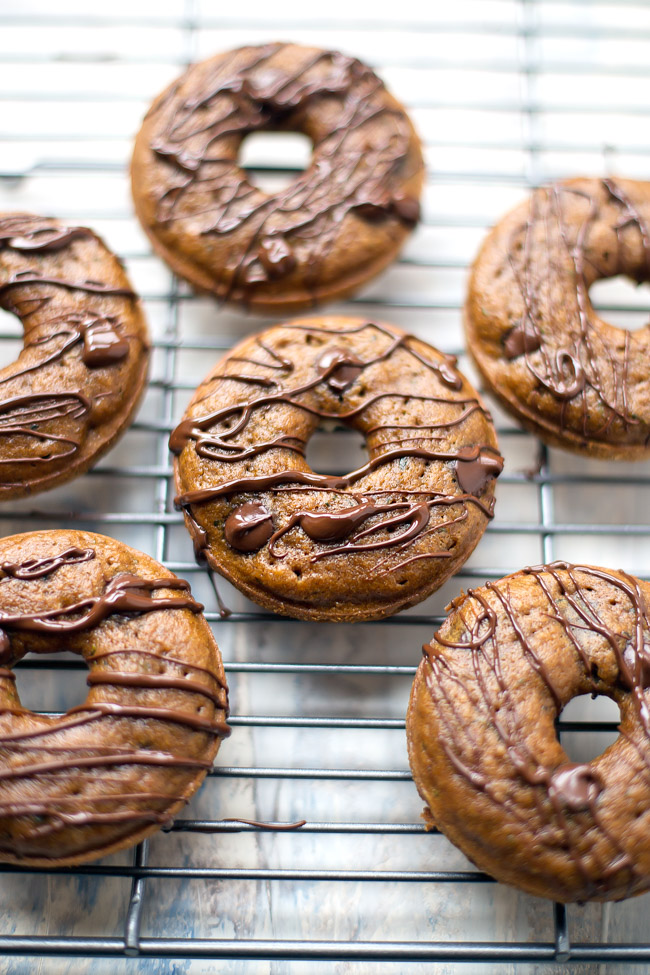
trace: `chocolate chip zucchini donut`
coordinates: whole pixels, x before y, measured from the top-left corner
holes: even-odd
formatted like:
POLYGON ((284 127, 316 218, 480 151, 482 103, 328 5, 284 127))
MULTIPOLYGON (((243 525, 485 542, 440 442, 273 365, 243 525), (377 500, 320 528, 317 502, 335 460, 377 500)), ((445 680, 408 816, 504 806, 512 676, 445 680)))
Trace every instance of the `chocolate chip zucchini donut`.
POLYGON ((120 263, 91 229, 65 226, 53 219, 17 213, 0 215, 0 307, 17 315, 23 326, 24 344, 18 360, 0 370, 0 500, 15 498, 50 489, 82 473, 112 446, 131 420, 145 388, 149 345, 148 332, 139 302, 120 263))
POLYGON ((226 52, 191 67, 155 100, 137 137, 132 162, 132 184, 136 212, 155 249, 174 270, 200 290, 259 312, 291 312, 346 296, 390 263, 417 221, 424 168, 419 141, 406 112, 369 67, 343 54, 290 44, 274 43, 226 52), (311 163, 284 189, 270 195, 251 183, 238 161, 241 143, 248 134, 262 130, 303 132, 314 142, 311 163))
POLYGON ((136 844, 175 816, 201 784, 226 733, 227 689, 221 659, 209 627, 187 585, 149 557, 111 539, 86 532, 65 530, 36 532, 0 539, 0 860, 32 866, 75 865, 136 844), (87 700, 58 718, 35 713, 20 706, 13 667, 27 652, 45 654, 64 649, 83 656, 89 667, 87 700))
POLYGON ((354 318, 306 318, 277 326, 243 341, 215 367, 198 389, 169 444, 176 457, 177 503, 182 509, 198 555, 258 603, 277 612, 305 619, 353 621, 385 617, 428 596, 462 565, 476 545, 492 516, 494 481, 503 467, 493 426, 475 391, 456 369, 454 361, 396 327, 354 318), (305 458, 305 447, 319 424, 346 424, 365 437, 369 461, 350 474, 330 476, 313 472, 305 458))
POLYGON ((407 718, 409 757, 417 789, 428 806, 427 815, 480 869, 529 893, 565 902, 621 899, 650 889, 650 713, 648 709, 650 680, 650 585, 620 571, 558 563, 524 570, 455 599, 446 621, 425 650, 413 687, 407 718), (554 721, 573 697, 586 694, 607 695, 621 708, 620 737, 599 756, 584 764, 572 763, 556 737, 554 721))
POLYGON ((465 324, 469 349, 490 391, 525 426, 549 444, 596 457, 634 460, 650 456, 650 325, 632 333, 609 324, 594 311, 589 299, 589 287, 597 280, 623 274, 637 282, 650 281, 650 182, 611 179, 574 179, 538 189, 491 230, 473 267, 466 306, 465 324))

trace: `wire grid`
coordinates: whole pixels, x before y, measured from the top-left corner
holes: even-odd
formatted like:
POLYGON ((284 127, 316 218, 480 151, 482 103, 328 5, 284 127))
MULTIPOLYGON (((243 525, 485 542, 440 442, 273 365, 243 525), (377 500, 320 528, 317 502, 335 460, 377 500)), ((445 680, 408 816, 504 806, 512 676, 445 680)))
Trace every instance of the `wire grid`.
MULTIPOLYGON (((458 576, 422 605, 386 622, 335 627, 294 622, 263 612, 221 582, 218 586, 233 614, 221 620, 212 579, 195 565, 180 514, 175 511, 167 439, 195 385, 218 355, 240 337, 267 325, 196 297, 155 259, 131 215, 126 170, 131 138, 150 99, 189 62, 221 49, 283 37, 357 54, 374 64, 410 109, 423 137, 429 169, 423 223, 394 268, 337 311, 394 321, 460 358, 467 372, 459 319, 466 269, 486 228, 528 189, 547 178, 577 173, 647 176, 650 13, 648 4, 506 0, 400 5, 401 19, 359 3, 350 17, 342 0, 314 13, 287 0, 270 16, 262 3, 249 3, 247 12, 220 12, 206 0, 160 0, 153 14, 146 3, 115 1, 101 17, 76 0, 55 7, 35 0, 18 12, 0 1, 0 209, 32 209, 93 225, 122 256, 145 302, 155 340, 150 392, 132 430, 99 466, 80 480, 33 501, 7 504, 0 513, 4 533, 72 525, 113 535, 141 548, 193 583, 221 645, 232 690, 233 731, 202 791, 172 827, 134 850, 73 871, 2 869, 0 952, 8 956, 132 957, 146 973, 148 959, 221 959, 220 972, 294 972, 293 962, 336 962, 372 973, 438 962, 449 972, 468 962, 494 972, 579 961, 613 973, 616 963, 650 962, 641 897, 630 904, 568 908, 525 897, 479 873, 439 835, 425 834, 406 759, 403 715, 421 644, 441 620, 444 604, 464 586, 482 583, 528 564, 562 558, 618 566, 648 579, 650 563, 644 544, 650 529, 643 491, 650 485, 650 465, 605 464, 548 451, 494 410, 506 468, 498 486, 497 514, 479 548, 458 576), (230 819, 307 823, 285 834, 230 819)), ((24 660, 18 680, 25 705, 53 714, 77 702, 86 676, 78 661, 24 660)), ((596 754, 616 733, 612 715, 579 708, 559 721, 558 732, 576 760, 596 754)), ((249 150, 248 167, 263 186, 291 176, 305 163, 304 146, 286 139, 279 147, 272 139, 249 150)), ((310 459, 324 473, 358 466, 359 446, 351 435, 316 436, 310 459)), ((636 325, 647 298, 616 285, 600 296, 600 309, 621 324, 636 325)), ((7 362, 19 346, 16 322, 2 315, 0 337, 7 362)))

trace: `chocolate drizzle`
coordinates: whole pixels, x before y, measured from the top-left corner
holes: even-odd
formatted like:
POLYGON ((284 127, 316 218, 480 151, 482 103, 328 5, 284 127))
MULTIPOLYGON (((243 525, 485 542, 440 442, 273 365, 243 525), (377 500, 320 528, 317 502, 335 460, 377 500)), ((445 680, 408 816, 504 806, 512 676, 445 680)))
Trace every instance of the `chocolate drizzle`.
MULTIPOLYGON (((106 408, 103 401, 108 393, 101 391, 92 399, 86 395, 86 382, 78 378, 78 360, 86 369, 101 370, 127 361, 130 353, 146 342, 144 327, 138 326, 141 334, 127 334, 125 324, 112 308, 107 314, 105 299, 135 302, 136 294, 126 286, 76 277, 84 256, 73 251, 78 240, 90 250, 89 261, 113 260, 94 233, 86 228, 63 226, 54 221, 25 214, 11 214, 0 216, 0 306, 18 315, 24 327, 24 349, 18 361, 2 371, 0 383, 7 391, 0 405, 0 437, 11 437, 11 449, 3 447, 3 476, 0 490, 15 495, 18 489, 35 490, 49 481, 62 478, 67 464, 84 450, 88 427, 101 425, 106 408), (71 369, 47 369, 71 353, 71 369), (70 277, 58 274, 61 269, 73 268, 70 277), (81 389, 68 388, 80 383, 81 389)), ((119 400, 132 393, 120 390, 114 406, 119 410, 119 400)), ((125 375, 128 384, 137 377, 125 375)))
POLYGON ((309 289, 314 287, 324 260, 334 246, 348 213, 371 223, 392 221, 398 234, 419 220, 419 201, 402 188, 418 174, 422 164, 416 140, 402 109, 388 96, 380 79, 359 61, 336 52, 293 47, 290 68, 283 43, 244 48, 192 68, 152 107, 147 124, 151 153, 170 168, 158 185, 164 187, 157 200, 156 221, 161 228, 178 221, 202 219, 204 238, 237 237, 227 268, 220 267, 224 284, 215 283, 215 289, 223 299, 242 300, 249 288, 290 275, 299 267, 309 289), (247 134, 264 129, 305 132, 315 141, 311 165, 285 189, 270 197, 249 183, 237 160, 238 146, 247 134), (317 122, 316 106, 324 107, 317 122))
POLYGON ((0 438, 21 435, 27 439, 48 444, 48 452, 39 455, 30 453, 23 456, 12 456, 0 457, 0 471, 3 465, 51 466, 53 462, 70 457, 77 453, 80 444, 74 437, 48 432, 50 422, 70 418, 78 420, 91 412, 91 403, 80 393, 58 393, 54 392, 22 396, 0 401, 0 438), (43 424, 45 429, 40 429, 43 424))
POLYGON ((134 300, 138 297, 130 288, 114 286, 99 282, 87 280, 72 280, 51 276, 41 275, 30 269, 13 273, 10 278, 0 284, 0 298, 7 292, 15 288, 37 284, 53 285, 73 291, 80 291, 100 295, 125 297, 134 300))
POLYGON ((542 342, 541 337, 537 331, 531 325, 529 320, 525 319, 513 328, 507 335, 504 341, 504 351, 507 358, 511 360, 515 359, 524 354, 533 352, 540 348, 542 342))
POLYGON ((621 705, 623 716, 617 758, 630 775, 650 779, 650 716, 645 691, 650 660, 650 620, 645 594, 637 580, 625 573, 560 562, 523 570, 531 583, 521 591, 507 578, 457 598, 448 622, 423 649, 425 681, 434 706, 440 746, 458 774, 501 809, 511 821, 520 817, 544 850, 558 848, 569 857, 575 869, 581 899, 604 896, 614 880, 619 897, 647 888, 647 878, 637 871, 634 853, 625 835, 617 835, 612 826, 611 808, 616 805, 616 818, 627 816, 627 784, 600 758, 580 766, 569 762, 560 745, 543 746, 547 760, 540 755, 540 739, 533 733, 537 723, 522 708, 522 685, 546 722, 547 699, 556 717, 572 697, 589 692, 614 697, 621 705), (479 719, 495 731, 500 757, 495 768, 492 755, 476 737, 463 702, 471 701, 479 719), (538 676, 540 697, 527 675, 525 664, 538 676), (586 832, 594 829, 601 840, 584 842, 586 832), (521 800, 521 786, 533 789, 532 797, 521 800), (559 665, 559 639, 567 654, 563 665, 559 665))
POLYGON ((226 520, 224 527, 224 533, 226 540, 231 547, 242 552, 249 552, 259 550, 273 535, 272 515, 260 502, 247 502, 232 511, 226 520))
POLYGON ((0 562, 0 569, 6 576, 26 580, 46 577, 64 565, 76 564, 94 559, 96 553, 91 549, 82 550, 76 547, 72 547, 54 556, 38 559, 29 559, 19 563, 0 562))
MULTIPOLYGON (((222 738, 229 735, 227 683, 214 669, 192 660, 182 646, 168 654, 160 646, 120 646, 120 617, 181 610, 197 613, 203 608, 190 595, 188 583, 174 577, 147 579, 123 571, 106 581, 103 592, 59 607, 22 613, 6 610, 8 596, 0 601, 0 622, 5 640, 2 656, 3 664, 14 660, 6 634, 87 634, 108 619, 116 648, 99 650, 95 640, 85 642, 82 650, 90 665, 88 700, 59 719, 44 718, 18 707, 11 668, 0 666, 0 677, 11 683, 0 686, 0 752, 0 820, 10 824, 3 834, 12 837, 10 844, 0 841, 0 854, 53 857, 52 846, 39 849, 41 839, 83 827, 114 826, 113 840, 148 823, 165 823, 194 790, 197 776, 212 767, 203 748, 177 735, 179 727, 184 734, 222 738), (143 777, 143 788, 138 791, 130 766, 142 766, 143 776, 156 768, 169 769, 170 776, 160 779, 162 790, 153 792, 143 777), (28 821, 24 835, 10 825, 17 817, 28 821), (174 728, 179 751, 169 745, 168 727, 174 728), (93 776, 83 788, 85 776, 93 776), (25 793, 24 779, 31 783, 25 793)), ((44 557, 1 563, 1 586, 37 586, 36 593, 64 568, 95 560, 95 550, 71 547, 44 557)), ((61 640, 32 642, 21 636, 21 648, 40 653, 61 649, 61 640)), ((90 832, 87 841, 79 835, 73 842, 84 850, 83 844, 107 840, 90 832)), ((74 642, 70 648, 79 652, 82 645, 74 642)))
MULTIPOLYGON (((589 302, 589 286, 596 280, 624 274, 640 282, 650 280, 650 233, 647 205, 634 199, 633 182, 608 179, 571 181, 536 190, 531 197, 525 221, 514 225, 505 243, 506 256, 499 270, 511 278, 523 311, 519 321, 502 334, 503 354, 508 361, 522 358, 538 389, 513 394, 532 423, 559 425, 560 431, 569 431, 583 444, 604 441, 619 444, 646 444, 650 436, 650 420, 641 399, 637 398, 631 374, 631 352, 637 341, 627 330, 612 338, 589 302)), ((637 354, 646 357, 645 344, 637 354)), ((475 302, 486 304, 478 293, 475 302)), ((504 277, 493 287, 501 289, 504 277)))
MULTIPOLYGON (((23 614, 8 614, 0 609, 0 631, 7 632, 75 633, 90 629, 116 613, 143 613, 170 608, 175 609, 186 608, 197 614, 204 608, 189 595, 155 598, 150 594, 161 588, 181 590, 189 594, 189 583, 174 577, 155 580, 146 580, 127 572, 115 576, 107 585, 103 593, 54 610, 35 611, 23 614)), ((0 652, 0 663, 5 663, 9 654, 0 652)), ((21 571, 19 566, 14 572, 21 571)), ((65 558, 59 563, 64 564, 65 558)))
POLYGON ((94 237, 93 232, 87 228, 79 227, 41 226, 33 227, 33 219, 20 215, 4 218, 0 224, 0 248, 6 247, 18 252, 30 254, 59 251, 75 240, 81 238, 94 237))
MULTIPOLYGON (((170 436, 170 450, 179 455, 187 448, 205 463, 221 465, 203 479, 209 486, 184 491, 175 501, 185 511, 198 555, 207 551, 210 530, 195 508, 230 497, 235 505, 224 516, 223 536, 229 547, 248 556, 265 548, 272 560, 286 558, 289 534, 313 541, 307 560, 313 564, 340 554, 386 550, 386 556, 376 567, 383 576, 426 558, 452 558, 447 545, 419 544, 429 535, 448 538, 450 529, 467 518, 469 504, 477 507, 485 518, 492 517, 493 498, 486 493, 504 465, 496 448, 488 443, 470 443, 450 450, 437 444, 456 428, 460 429, 483 410, 477 399, 460 395, 464 383, 451 358, 426 353, 410 336, 386 326, 362 321, 343 328, 329 328, 306 321, 280 327, 283 335, 305 336, 305 351, 314 341, 313 378, 290 385, 294 365, 274 350, 271 332, 256 340, 264 358, 237 355, 225 360, 207 380, 196 403, 208 400, 227 380, 244 386, 225 406, 182 420, 170 436), (283 412, 283 428, 297 431, 257 442, 254 430, 258 416, 268 418, 270 409, 289 405, 314 428, 319 421, 335 421, 357 426, 372 443, 369 462, 346 475, 323 475, 291 463, 291 455, 304 456, 305 437, 283 412), (375 369, 400 353, 405 374, 412 370, 428 390, 433 379, 453 392, 447 396, 419 392, 407 379, 407 392, 393 380, 386 392, 367 392, 366 386, 376 387, 375 369), (440 492, 422 482, 422 489, 402 486, 401 470, 415 462, 444 464, 457 488, 440 492), (319 493, 288 515, 282 502, 291 492, 319 493), (416 404, 423 417, 418 423, 392 422, 391 412, 402 418, 406 404, 416 404), (346 337, 358 335, 377 351, 361 359, 346 337), (377 422, 375 409, 385 403, 386 422, 377 422), (228 476, 229 465, 246 462, 234 476, 228 476), (264 465, 253 469, 246 461, 261 456, 264 465), (263 493, 263 500, 242 500, 241 495, 263 493), (436 511, 454 507, 449 518, 438 518, 436 511), (246 373, 234 373, 234 363, 247 363, 246 373), (246 385, 264 390, 247 398, 246 385), (248 375, 249 363, 264 371, 257 375, 248 375), (381 479, 368 482, 370 474, 386 471, 381 479)), ((460 432, 450 442, 463 442, 460 432)))
POLYGON ((316 369, 320 376, 327 376, 326 382, 334 392, 342 392, 356 381, 364 368, 365 364, 345 350, 338 348, 331 348, 319 358, 316 364, 316 369))

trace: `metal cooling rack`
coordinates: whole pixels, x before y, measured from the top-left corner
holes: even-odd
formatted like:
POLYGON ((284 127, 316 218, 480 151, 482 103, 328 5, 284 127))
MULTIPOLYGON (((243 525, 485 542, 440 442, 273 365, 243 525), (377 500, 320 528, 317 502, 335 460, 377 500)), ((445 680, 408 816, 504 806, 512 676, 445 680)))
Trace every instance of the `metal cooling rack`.
MULTIPOLYGON (((460 575, 418 608, 382 623, 334 626, 297 623, 263 612, 221 582, 219 588, 233 615, 221 620, 212 579, 196 566, 173 497, 167 439, 194 387, 217 356, 239 338, 268 324, 195 298, 152 254, 132 215, 126 174, 131 141, 149 100, 190 61, 241 44, 281 38, 343 49, 376 64, 395 94, 408 105, 423 138, 429 170, 423 223, 395 266, 340 310, 393 321, 464 360, 460 321, 465 272, 485 229, 532 186, 549 177, 584 173, 648 178, 650 78, 650 3, 589 0, 458 0, 456 4, 402 2, 397 14, 382 13, 380 5, 332 0, 318 9, 280 0, 271 16, 260 0, 249 0, 246 11, 222 12, 207 0, 157 0, 154 13, 144 0, 114 0, 102 16, 80 0, 23 2, 20 9, 0 0, 0 210, 29 209, 92 225, 122 257, 146 304, 156 347, 150 389, 136 424, 97 469, 67 487, 0 509, 3 533, 74 525, 110 534, 143 549, 192 582, 221 645, 231 686, 234 732, 198 797, 169 829, 134 850, 73 871, 0 869, 0 949, 8 974, 29 971, 27 957, 40 956, 42 970, 61 972, 62 958, 74 956, 75 973, 131 958, 124 971, 154 972, 155 958, 182 959, 190 973, 212 971, 215 958, 222 973, 294 973, 306 962, 337 963, 336 972, 414 971, 438 962, 440 971, 534 971, 582 961, 584 971, 620 971, 617 964, 650 963, 644 897, 618 905, 565 908, 519 894, 478 873, 443 837, 425 833, 406 758, 403 717, 420 647, 440 621, 446 602, 461 589, 533 563, 563 558, 618 566, 649 579, 647 494, 650 465, 595 463, 544 449, 495 410, 506 469, 498 485, 497 517, 460 575), (283 833, 231 819, 307 823, 283 833)), ((63 656, 25 661, 18 676, 24 704, 48 712, 64 711, 83 695, 84 671, 63 656)), ((616 733, 614 715, 578 705, 560 721, 558 732, 576 760, 596 754, 616 733)), ((263 185, 292 176, 306 161, 304 144, 269 140, 247 146, 249 169, 263 185)), ((638 327, 647 315, 647 294, 612 284, 598 297, 600 309, 620 323, 638 327)), ((357 466, 360 448, 352 435, 316 436, 310 460, 321 471, 357 466)), ((0 316, 3 361, 11 361, 19 346, 17 322, 0 316)))

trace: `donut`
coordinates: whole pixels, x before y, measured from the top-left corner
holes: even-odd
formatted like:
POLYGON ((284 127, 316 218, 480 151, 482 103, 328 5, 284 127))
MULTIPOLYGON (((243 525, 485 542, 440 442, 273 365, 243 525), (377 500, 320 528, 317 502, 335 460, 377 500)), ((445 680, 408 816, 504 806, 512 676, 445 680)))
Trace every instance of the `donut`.
POLYGON ((650 456, 650 326, 631 332, 605 322, 589 303, 589 288, 595 281, 623 274, 637 282, 650 281, 650 182, 579 178, 541 187, 497 224, 485 240, 472 269, 465 311, 467 344, 488 389, 518 421, 549 445, 600 458, 633 460, 650 456))
POLYGON ((32 866, 68 866, 101 857, 137 843, 174 817, 201 784, 218 750, 221 738, 227 735, 227 688, 219 652, 199 603, 192 598, 188 584, 145 555, 111 539, 88 532, 63 530, 28 533, 0 539, 0 861, 32 866), (13 666, 27 653, 47 654, 64 649, 83 656, 88 665, 88 697, 59 718, 31 712, 20 705, 13 666))
POLYGON ((454 599, 450 614, 424 652, 412 689, 406 722, 410 764, 418 791, 428 806, 426 816, 483 871, 526 892, 564 902, 618 900, 650 889, 650 696, 650 585, 621 571, 557 562, 515 573, 454 599), (582 764, 571 762, 557 737, 553 723, 571 699, 582 694, 605 695, 617 703, 621 716, 618 739, 597 758, 582 764))
POLYGON ((278 613, 305 619, 344 621, 377 619, 424 599, 462 565, 476 545, 493 513, 494 480, 503 468, 492 423, 475 391, 456 369, 455 361, 392 325, 334 316, 297 320, 271 328, 240 343, 206 376, 170 439, 179 494, 176 502, 194 539, 196 554, 253 600, 278 613), (369 462, 344 476, 314 473, 304 455, 307 443, 319 424, 345 425, 363 434, 369 462))
POLYGON ((146 385, 149 343, 146 323, 138 300, 117 257, 109 251, 96 234, 87 228, 66 226, 53 219, 18 213, 0 215, 0 307, 17 315, 23 325, 24 345, 16 361, 0 370, 0 500, 18 498, 52 488, 84 472, 109 449, 130 422, 146 385))
POLYGON ((154 101, 136 138, 132 162, 132 187, 136 212, 155 249, 174 271, 202 291, 257 312, 286 313, 347 296, 391 262, 417 221, 424 170, 419 140, 404 109, 367 65, 340 53, 280 42, 232 50, 192 66, 154 101), (313 154, 308 168, 275 194, 253 185, 237 160, 245 136, 261 130, 305 133, 313 143, 313 154))

